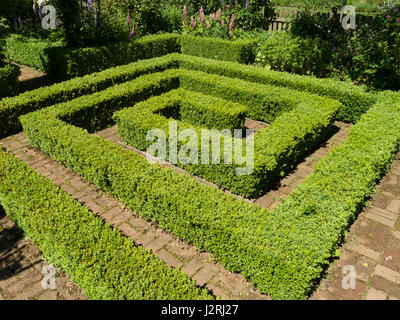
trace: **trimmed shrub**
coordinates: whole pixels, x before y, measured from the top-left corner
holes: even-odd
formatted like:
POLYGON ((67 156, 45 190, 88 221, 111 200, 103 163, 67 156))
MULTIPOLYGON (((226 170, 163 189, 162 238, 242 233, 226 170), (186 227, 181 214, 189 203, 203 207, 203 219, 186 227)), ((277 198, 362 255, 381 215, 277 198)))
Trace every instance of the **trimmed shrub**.
POLYGON ((180 85, 185 89, 204 93, 230 101, 239 103, 247 107, 246 116, 254 120, 258 120, 271 123, 278 117, 288 111, 292 110, 300 103, 311 104, 315 101, 320 102, 324 100, 333 102, 332 100, 307 93, 301 92, 286 88, 246 81, 241 79, 229 78, 213 74, 209 74, 197 70, 196 72, 184 69, 180 69, 172 72, 179 75, 180 81, 180 85))
POLYGON ((49 262, 65 271, 78 286, 82 288, 85 295, 91 299, 116 299, 120 300, 131 299, 137 300, 186 299, 212 299, 205 289, 196 288, 196 284, 180 271, 167 266, 158 258, 149 251, 135 244, 103 221, 53 183, 37 173, 12 155, 0 149, 0 202, 9 216, 23 229, 25 233, 40 249, 49 262))
MULTIPOLYGON (((250 83, 242 80, 228 79, 213 75, 209 75, 198 72, 194 73, 186 70, 165 71, 165 73, 178 74, 182 87, 191 90, 197 90, 225 98, 229 100, 235 100, 245 104, 247 108, 242 111, 253 118, 263 119, 265 114, 277 114, 276 109, 282 111, 281 104, 285 106, 285 111, 269 127, 261 130, 255 134, 254 151, 254 168, 249 167, 252 163, 240 164, 234 160, 231 164, 223 163, 213 165, 210 156, 210 164, 205 164, 201 162, 202 153, 198 153, 189 165, 176 163, 191 173, 202 177, 232 192, 248 198, 253 198, 265 192, 276 184, 280 177, 291 171, 306 154, 327 138, 330 132, 330 127, 341 104, 337 101, 287 89, 250 83), (249 169, 255 169, 250 174, 242 175, 237 175, 237 169, 245 170, 245 166, 249 169), (192 164, 197 160, 197 164, 192 164)), ((192 128, 187 122, 195 123, 197 136, 201 137, 201 126, 211 122, 216 125, 212 128, 233 129, 227 126, 223 127, 218 125, 218 120, 208 121, 198 120, 186 119, 184 111, 190 103, 190 99, 201 102, 204 113, 225 100, 216 99, 212 96, 205 96, 192 92, 186 92, 181 90, 166 93, 160 97, 154 97, 131 108, 125 109, 116 113, 114 118, 118 125, 118 130, 122 139, 128 144, 141 150, 147 150, 152 143, 146 140, 148 131, 155 128, 163 130, 168 142, 169 117, 175 117, 178 121, 178 133, 185 129, 192 128)), ((215 133, 211 135, 221 143, 221 154, 215 155, 224 160, 224 144, 231 139, 225 140, 222 133, 215 133)), ((241 143, 243 151, 247 150, 246 142, 235 139, 232 144, 241 143)), ((181 147, 185 142, 180 141, 177 147, 181 147)), ((196 141, 194 148, 199 145, 201 141, 196 141)), ((224 101, 227 106, 233 102, 224 101)), ((210 140, 208 147, 212 151, 210 140)), ((167 155, 169 148, 169 143, 167 142, 167 155)), ((235 110, 231 105, 230 109, 235 110)))
POLYGON ((362 88, 349 84, 330 79, 321 79, 310 76, 303 76, 257 68, 258 67, 248 66, 232 62, 225 62, 193 56, 181 55, 179 58, 180 67, 192 70, 199 70, 205 72, 259 83, 285 87, 296 90, 313 93, 340 101, 344 106, 337 116, 337 119, 348 122, 356 122, 360 117, 364 113, 377 101, 377 94, 367 92, 362 88))
MULTIPOLYGON (((245 115, 247 111, 246 107, 237 103, 231 102, 211 96, 191 91, 187 91, 182 89, 178 89, 169 92, 159 97, 154 97, 145 102, 136 105, 132 108, 150 116, 154 114, 154 121, 160 115, 169 118, 173 118, 188 123, 212 129, 227 129, 229 130, 240 129, 244 127, 245 115)), ((151 127, 158 128, 154 122, 151 127)))
POLYGON ((161 35, 154 35, 146 36, 131 42, 124 42, 108 44, 100 46, 81 48, 69 48, 61 47, 48 49, 47 54, 51 62, 48 70, 54 79, 59 80, 63 80, 81 76, 113 67, 126 64, 143 59, 148 59, 165 55, 171 53, 180 52, 180 36, 175 34, 163 34, 161 35))
POLYGON ((377 94, 367 93, 363 89, 328 79, 319 79, 266 70, 231 62, 226 62, 174 53, 163 57, 156 58, 146 61, 139 61, 126 66, 121 66, 88 76, 71 80, 66 82, 24 93, 11 99, 0 100, 0 121, 5 124, 0 130, 0 137, 19 132, 21 128, 18 119, 20 115, 86 94, 90 94, 116 84, 131 80, 143 74, 173 69, 180 67, 192 70, 199 70, 214 74, 241 79, 256 83, 277 85, 293 89, 317 94, 338 100, 344 105, 338 113, 337 119, 346 121, 355 122, 377 99, 377 94))
POLYGON ((256 57, 257 41, 253 40, 241 40, 231 41, 218 38, 204 37, 198 37, 187 35, 182 35, 182 54, 191 55, 209 58, 219 60, 233 61, 245 64, 253 63, 256 57))
POLYGON ((141 59, 147 59, 164 55, 175 52, 180 52, 180 36, 175 34, 156 35, 146 36, 131 42, 126 42, 112 43, 100 46, 79 48, 69 47, 64 47, 59 44, 53 44, 46 42, 33 39, 27 39, 17 35, 13 35, 8 38, 6 47, 8 59, 24 64, 49 73, 52 78, 56 80, 64 80, 85 75, 103 70, 109 68, 134 62, 141 59))
POLYGON ((348 139, 340 146, 335 149, 315 167, 314 173, 292 192, 287 200, 274 211, 274 215, 286 217, 279 226, 279 233, 285 236, 267 232, 266 228, 260 228, 258 232, 269 239, 268 245, 272 247, 279 245, 283 248, 292 248, 285 257, 283 265, 276 268, 271 268, 270 273, 275 278, 270 284, 270 288, 279 289, 278 297, 290 297, 295 298, 292 292, 305 290, 310 292, 317 282, 316 280, 328 266, 340 245, 347 229, 357 216, 375 190, 376 184, 389 169, 400 146, 400 96, 394 97, 381 100, 370 109, 351 130, 348 139))
MULTIPOLYGON (((306 299, 332 258, 349 223, 361 209, 373 191, 377 181, 389 167, 400 144, 400 99, 387 98, 371 108, 351 130, 348 140, 320 162, 313 174, 289 196, 288 200, 271 213, 263 209, 228 195, 221 191, 200 183, 183 174, 178 174, 171 169, 149 164, 146 159, 107 140, 91 135, 87 131, 65 123, 61 120, 84 123, 81 111, 79 119, 76 114, 85 108, 99 112, 100 108, 83 103, 79 106, 67 103, 25 115, 21 120, 28 137, 35 146, 84 177, 101 189, 118 198, 147 220, 156 222, 162 227, 201 249, 209 250, 229 271, 240 272, 262 291, 275 299, 306 299)), ((97 112, 86 111, 91 115, 97 112)))
POLYGON ((51 62, 47 52, 49 48, 61 46, 61 43, 52 43, 42 40, 32 38, 28 38, 15 34, 11 34, 6 40, 6 56, 9 60, 26 65, 30 66, 33 68, 46 72, 48 72, 50 67, 51 62))
POLYGON ((20 70, 18 66, 10 64, 6 64, 6 66, 2 68, 0 68, 0 99, 4 97, 14 96, 14 95, 18 94, 19 87, 19 83, 18 78, 20 74, 20 70))
POLYGON ((142 75, 162 71, 171 68, 176 68, 178 64, 172 55, 163 57, 140 61, 127 65, 118 67, 89 75, 81 78, 77 78, 48 87, 46 87, 23 93, 16 97, 0 100, 0 121, 3 125, 0 128, 0 137, 4 137, 11 134, 19 132, 22 128, 18 119, 19 116, 54 104, 70 100, 83 95, 91 94, 117 84, 132 80, 142 75))

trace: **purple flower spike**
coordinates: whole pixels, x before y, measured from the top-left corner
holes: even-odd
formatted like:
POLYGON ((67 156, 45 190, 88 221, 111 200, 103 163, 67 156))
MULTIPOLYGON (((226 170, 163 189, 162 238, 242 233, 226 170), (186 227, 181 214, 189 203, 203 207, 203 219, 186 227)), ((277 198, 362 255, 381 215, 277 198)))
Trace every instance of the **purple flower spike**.
POLYGON ((89 11, 93 10, 93 1, 92 0, 88 0, 87 3, 87 11, 89 11))
POLYGON ((185 27, 187 24, 187 8, 185 4, 183 10, 184 22, 185 27))
POLYGON ((216 21, 220 21, 221 15, 222 15, 222 11, 220 7, 218 11, 216 14, 216 21))
POLYGON ((200 12, 200 20, 203 25, 204 21, 205 16, 203 7, 201 7, 200 12))
POLYGON ((134 36, 135 32, 135 26, 133 25, 129 38, 130 39, 134 36))

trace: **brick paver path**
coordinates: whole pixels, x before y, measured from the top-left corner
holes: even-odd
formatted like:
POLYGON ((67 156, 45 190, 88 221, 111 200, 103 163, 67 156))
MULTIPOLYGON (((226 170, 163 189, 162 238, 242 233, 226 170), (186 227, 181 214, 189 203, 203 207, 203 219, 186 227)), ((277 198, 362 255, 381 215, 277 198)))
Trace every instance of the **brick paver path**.
POLYGON ((55 83, 50 78, 50 76, 42 71, 36 70, 28 66, 19 64, 17 63, 13 63, 20 67, 20 71, 21 73, 18 79, 20 81, 19 86, 19 93, 24 93, 22 92, 33 90, 45 86, 49 86, 55 83))
POLYGON ((389 173, 381 182, 377 188, 377 192, 353 225, 341 249, 341 254, 339 259, 332 263, 325 278, 311 299, 355 299, 384 300, 400 299, 400 181, 400 157, 398 157, 389 173), (356 289, 342 289, 342 280, 346 275, 341 272, 345 266, 354 266, 356 278, 356 289))
MULTIPOLYGON (((67 192, 84 204, 106 221, 117 228, 136 243, 150 249, 170 266, 180 268, 197 282, 200 286, 204 286, 216 295, 224 299, 268 299, 266 295, 261 295, 258 290, 248 283, 241 275, 230 273, 212 259, 211 254, 200 252, 194 247, 184 243, 172 235, 145 221, 123 205, 85 181, 73 172, 59 164, 40 151, 33 148, 27 140, 24 133, 2 139, 0 144, 27 163, 39 173, 52 180, 67 192)), ((331 265, 324 280, 311 299, 332 299, 394 298, 400 296, 400 265, 399 238, 400 229, 398 215, 400 208, 400 201, 395 199, 400 191, 400 161, 397 161, 392 173, 382 181, 371 207, 363 213, 353 226, 345 244, 341 251, 341 257, 331 265), (357 283, 356 290, 341 290, 341 282, 344 275, 337 268, 345 265, 354 265, 357 272, 357 283)), ((294 172, 281 181, 280 186, 258 199, 248 200, 272 210, 279 202, 280 197, 286 198, 290 192, 312 172, 315 164, 327 155, 330 149, 345 140, 350 126, 344 123, 336 122, 337 131, 326 144, 304 160, 294 172)), ((123 145, 114 126, 96 134, 111 140, 125 148, 131 148, 123 145)), ((265 125, 258 123, 245 122, 249 126, 256 130, 261 129, 265 125)))
POLYGON ((42 258, 41 252, 34 246, 30 240, 24 238, 22 231, 15 226, 14 222, 9 219, 0 208, 0 300, 6 300, 10 299, 15 300, 35 299, 44 300, 70 300, 85 299, 79 288, 74 283, 70 281, 68 276, 58 270, 55 279, 55 289, 43 289, 42 283, 43 277, 49 274, 49 270, 43 270, 43 267, 50 265, 42 258))

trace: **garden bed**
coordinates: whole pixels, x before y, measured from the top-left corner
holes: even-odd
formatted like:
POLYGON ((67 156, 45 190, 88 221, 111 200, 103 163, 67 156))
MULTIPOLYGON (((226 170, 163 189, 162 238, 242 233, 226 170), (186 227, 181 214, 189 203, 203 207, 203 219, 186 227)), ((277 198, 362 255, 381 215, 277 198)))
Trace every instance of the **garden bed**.
MULTIPOLYGON (((185 85, 180 78, 185 70, 165 70, 165 71, 148 74, 99 92, 26 115, 21 118, 25 133, 35 146, 81 175, 98 187, 119 199, 145 219, 157 222, 160 226, 199 248, 209 250, 229 271, 240 272, 265 293, 276 299, 304 299, 310 294, 340 244, 343 234, 373 192, 375 184, 390 165, 399 146, 398 132, 400 128, 399 98, 394 94, 378 96, 368 95, 358 88, 351 89, 365 98, 372 107, 364 115, 359 111, 360 119, 351 131, 348 140, 319 164, 315 172, 298 187, 283 204, 271 212, 224 193, 212 187, 200 184, 186 175, 179 174, 169 169, 150 164, 140 156, 89 133, 112 125, 113 112, 185 85)), ((218 66, 221 73, 236 74, 267 82, 274 77, 286 84, 301 86, 304 78, 271 72, 258 73, 257 69, 228 63, 225 67, 218 66)), ((188 66, 190 61, 201 61, 205 71, 212 70, 213 60, 175 55, 171 56, 182 66, 188 66)), ((339 94, 340 90, 352 90, 346 86, 337 89, 326 86, 328 95, 338 94, 346 103, 360 103, 359 99, 352 101, 350 93, 347 101, 339 94)), ((326 88, 316 79, 317 88, 326 88)), ((281 99, 290 101, 289 96, 281 99)))

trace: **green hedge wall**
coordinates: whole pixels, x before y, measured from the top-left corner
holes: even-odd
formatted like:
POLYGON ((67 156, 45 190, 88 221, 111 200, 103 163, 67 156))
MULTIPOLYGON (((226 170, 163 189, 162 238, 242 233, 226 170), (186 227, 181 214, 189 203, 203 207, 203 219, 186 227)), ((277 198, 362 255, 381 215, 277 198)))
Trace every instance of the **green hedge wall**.
POLYGON ((270 290, 279 290, 278 296, 282 297, 295 290, 311 290, 321 272, 326 269, 340 244, 349 226, 357 216, 375 190, 376 184, 389 169, 400 146, 400 96, 394 97, 377 102, 351 130, 348 139, 340 146, 334 150, 316 166, 314 173, 292 192, 286 202, 274 211, 274 215, 279 216, 285 215, 287 219, 283 220, 279 227, 279 234, 270 232, 267 228, 261 228, 257 231, 268 238, 271 244, 279 243, 279 247, 286 248, 291 248, 291 253, 285 256, 285 268, 271 269, 271 273, 275 275, 273 283, 270 283, 270 290), (282 282, 286 283, 286 288, 282 282))
MULTIPOLYGON (((96 103, 93 107, 83 103, 78 106, 66 103, 23 116, 21 120, 28 137, 35 146, 81 175, 101 189, 118 198, 147 220, 156 222, 162 227, 201 249, 209 250, 228 270, 242 273, 263 292, 275 299, 306 299, 331 260, 349 223, 361 209, 374 190, 375 184, 388 168, 400 144, 400 98, 387 97, 367 112, 351 130, 348 140, 320 162, 312 176, 292 192, 287 201, 271 212, 228 195, 221 191, 198 182, 183 174, 178 174, 171 169, 152 165, 137 154, 62 121, 84 123, 82 108, 100 110, 96 103), (76 116, 79 110, 81 117, 76 116)), ((85 114, 97 115, 101 113, 88 110, 85 114)), ((143 82, 137 79, 135 86, 143 82)))
POLYGON ((106 88, 114 84, 128 81, 142 74, 162 71, 167 69, 180 67, 192 70, 199 70, 214 74, 241 79, 262 84, 270 84, 317 94, 335 99, 341 102, 344 106, 337 116, 339 120, 354 122, 377 100, 378 95, 366 92, 360 88, 327 79, 319 79, 266 70, 230 62, 226 62, 174 53, 165 56, 110 69, 88 76, 75 79, 48 87, 25 93, 11 99, 0 100, 0 121, 6 125, 0 127, 0 138, 18 132, 22 129, 18 121, 19 116, 28 112, 49 106, 55 103, 62 102, 84 94, 89 94, 106 88))
POLYGON ((197 37, 189 35, 182 35, 182 54, 197 56, 220 60, 233 61, 245 64, 253 63, 256 57, 257 41, 253 40, 241 40, 231 41, 218 38, 202 37, 197 37))
POLYGON ((142 75, 166 70, 167 69, 177 67, 176 59, 172 56, 166 56, 158 58, 150 59, 110 69, 97 73, 92 74, 81 78, 77 78, 48 87, 45 87, 31 91, 26 92, 15 97, 0 100, 0 123, 5 124, 0 127, 0 138, 11 134, 18 133, 22 128, 18 118, 21 115, 58 103, 70 100, 83 95, 91 94, 117 84, 132 80, 142 75))
POLYGON ((0 68, 0 99, 6 97, 14 96, 14 95, 18 94, 19 87, 19 83, 18 78, 20 74, 20 70, 18 66, 10 64, 6 64, 4 67, 0 68))
MULTIPOLYGON (((194 125, 205 128, 222 130, 227 129, 231 131, 235 129, 243 129, 247 110, 245 106, 208 95, 182 89, 176 89, 157 97, 153 97, 146 101, 137 104, 131 108, 125 108, 114 115, 114 119, 121 120, 123 118, 129 121, 128 110, 137 111, 137 115, 142 114, 144 123, 136 120, 138 119, 133 119, 138 125, 144 129, 143 133, 154 128, 169 129, 164 124, 172 118, 186 123, 191 127, 194 125)), ((146 139, 144 139, 142 147, 147 147, 146 139)))
POLYGON ((164 55, 175 52, 180 52, 180 36, 175 34, 163 34, 146 36, 134 41, 130 42, 113 43, 101 46, 80 48, 64 47, 57 43, 54 44, 33 39, 28 39, 18 35, 13 35, 7 39, 6 54, 8 59, 27 65, 46 72, 55 80, 64 80, 89 74, 95 72, 101 71, 105 69, 129 63, 142 59, 147 59, 164 55))
POLYGON ((330 79, 321 79, 310 76, 303 76, 287 73, 262 69, 256 67, 244 65, 232 62, 225 62, 198 57, 183 55, 178 56, 180 67, 229 77, 236 78, 258 83, 285 87, 301 91, 313 93, 340 101, 345 107, 339 112, 337 119, 348 122, 356 122, 360 117, 364 113, 377 101, 377 94, 367 92, 362 88, 349 84, 330 79))
POLYGON ((200 92, 230 101, 239 103, 247 107, 246 116, 254 120, 258 120, 271 123, 278 117, 286 112, 292 110, 300 103, 307 103, 309 100, 311 105, 316 100, 325 99, 311 94, 293 90, 283 87, 255 83, 241 79, 224 77, 218 75, 205 73, 198 70, 195 72, 185 69, 180 69, 172 72, 179 75, 180 80, 180 84, 184 89, 200 92))
POLYGON ((142 59, 148 59, 176 52, 180 52, 180 36, 175 34, 163 34, 161 35, 154 35, 146 36, 131 42, 125 42, 85 48, 64 48, 62 47, 49 49, 47 53, 51 62, 48 72, 57 80, 63 80, 81 76, 113 67, 130 63, 142 59))
POLYGON ((117 230, 106 224, 99 218, 53 183, 37 173, 12 155, 0 149, 0 203, 8 214, 24 231, 27 236, 36 244, 51 263, 65 271, 78 286, 82 288, 85 295, 91 299, 145 300, 178 299, 212 299, 205 289, 197 288, 195 282, 180 271, 169 267, 149 251, 140 246, 135 246, 132 241, 122 236, 117 230))

